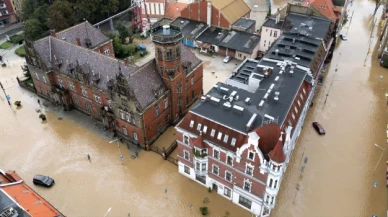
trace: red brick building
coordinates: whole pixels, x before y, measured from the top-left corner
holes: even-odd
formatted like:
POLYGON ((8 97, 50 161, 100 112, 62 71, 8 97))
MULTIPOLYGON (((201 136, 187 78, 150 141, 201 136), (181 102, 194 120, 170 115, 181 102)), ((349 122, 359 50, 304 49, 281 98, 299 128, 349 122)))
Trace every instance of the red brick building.
MULTIPOLYGON (((105 36, 87 22, 85 22, 61 32, 56 33, 52 32, 50 36, 32 43, 27 43, 27 61, 38 95, 42 96, 63 106, 65 110, 77 109, 98 120, 102 121, 106 129, 114 130, 121 137, 133 143, 144 145, 152 143, 170 124, 177 121, 185 114, 187 109, 198 97, 202 91, 202 62, 189 50, 178 42, 171 44, 163 42, 168 40, 162 39, 163 43, 156 42, 157 58, 139 67, 135 66, 114 58, 114 52, 111 40, 105 36), (174 80, 168 76, 173 72, 174 80), (174 59, 172 59, 172 47, 174 59)), ((152 33, 157 35, 157 29, 152 33)))
POLYGON ((276 203, 276 199, 282 179, 301 129, 315 90, 314 78, 309 69, 290 61, 283 61, 264 58, 260 61, 248 59, 235 69, 225 83, 217 83, 208 93, 201 97, 201 101, 193 107, 190 111, 176 127, 178 144, 179 172, 204 186, 209 187, 221 195, 258 216, 269 216, 276 203))
POLYGON ((2 28, 9 25, 17 22, 18 21, 13 7, 12 4, 11 0, 0 0, 0 28, 2 28))
POLYGON ((181 17, 186 19, 198 21, 206 23, 210 26, 218 27, 225 29, 231 29, 232 25, 241 18, 244 17, 249 18, 250 10, 246 3, 242 0, 213 0, 211 1, 202 0, 191 3, 187 6, 181 12, 181 17))

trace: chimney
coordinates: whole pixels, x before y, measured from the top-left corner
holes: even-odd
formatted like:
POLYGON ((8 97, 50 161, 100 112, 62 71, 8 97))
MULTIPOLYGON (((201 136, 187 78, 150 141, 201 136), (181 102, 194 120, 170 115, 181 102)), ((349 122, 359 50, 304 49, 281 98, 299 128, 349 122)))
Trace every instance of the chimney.
POLYGON ((80 38, 76 38, 77 43, 80 47, 81 46, 81 42, 80 38))
POLYGON ((210 26, 211 26, 212 10, 212 5, 210 1, 208 1, 207 4, 207 25, 210 26))
POLYGON ((277 49, 275 50, 276 56, 277 57, 278 57, 279 49, 277 49))
POLYGON ((56 37, 56 33, 55 30, 50 30, 50 36, 55 37, 56 37))

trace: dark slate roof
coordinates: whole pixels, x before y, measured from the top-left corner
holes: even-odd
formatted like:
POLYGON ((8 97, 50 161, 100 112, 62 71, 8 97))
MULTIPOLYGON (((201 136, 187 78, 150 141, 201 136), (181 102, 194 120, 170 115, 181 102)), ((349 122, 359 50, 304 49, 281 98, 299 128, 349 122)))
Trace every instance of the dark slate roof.
POLYGON ((88 21, 84 22, 64 30, 55 34, 58 39, 62 39, 67 41, 73 44, 77 44, 77 40, 75 39, 79 38, 81 42, 81 46, 86 47, 85 42, 85 38, 89 38, 91 42, 91 47, 95 47, 101 44, 110 40, 110 39, 103 34, 99 29, 97 29, 91 25, 88 21))
POLYGON ((248 19, 244 17, 242 17, 233 24, 232 28, 235 27, 241 28, 246 30, 247 29, 251 28, 256 23, 255 20, 248 19))
POLYGON ((306 67, 310 67, 314 58, 319 47, 322 42, 321 40, 294 34, 285 33, 277 39, 265 56, 265 57, 273 59, 282 60, 290 60, 299 64, 306 67), (275 52, 278 51, 278 54, 275 52))
POLYGON ((328 33, 330 27, 331 21, 327 19, 304 15, 300 14, 290 13, 285 17, 285 22, 283 26, 283 31, 297 34, 306 35, 316 38, 325 39, 328 33))
POLYGON ((181 28, 182 33, 184 37, 192 40, 194 39, 200 34, 207 28, 207 24, 205 23, 193 20, 186 19, 181 17, 178 17, 175 21, 170 24, 181 28))
POLYGON ((206 94, 221 101, 217 104, 212 98, 208 101, 202 100, 194 106, 191 112, 200 116, 214 121, 222 125, 243 133, 248 133, 246 126, 253 115, 257 115, 255 120, 251 126, 252 130, 262 125, 264 119, 266 114, 278 120, 278 124, 282 126, 288 112, 300 87, 304 81, 306 76, 312 76, 307 72, 297 68, 293 68, 293 76, 289 74, 290 68, 286 68, 286 72, 280 75, 280 61, 274 61, 266 59, 259 61, 247 59, 234 71, 232 76, 227 81, 228 84, 222 83, 218 83, 206 94), (242 83, 238 77, 249 77, 252 73, 263 74, 264 66, 273 68, 271 75, 262 79, 259 86, 255 92, 246 91, 243 87, 247 85, 242 83), (229 102, 228 98, 234 90, 239 99, 231 101, 232 109, 227 109, 223 103, 229 102), (273 83, 274 85, 267 99, 260 110, 258 106, 273 83), (236 105, 245 109, 241 113, 232 107, 236 105), (278 102, 274 101, 275 92, 280 92, 278 102), (246 104, 245 100, 250 97, 250 102, 246 104), (279 76, 278 81, 274 82, 277 76, 279 76), (224 95, 227 98, 224 100, 224 95))
POLYGON ((27 212, 22 209, 17 205, 9 198, 7 194, 6 195, 0 187, 0 213, 1 213, 7 208, 11 208, 11 207, 16 211, 17 211, 19 217, 30 217, 30 216, 27 212))
MULTIPOLYGON (((108 76, 112 79, 119 71, 119 60, 114 58, 70 43, 53 37, 48 37, 37 41, 34 43, 34 47, 40 56, 41 59, 48 69, 53 69, 54 64, 54 59, 62 60, 62 64, 60 68, 55 70, 60 72, 64 74, 68 74, 67 67, 68 63, 77 64, 77 60, 80 66, 89 70, 90 74, 91 74, 93 70, 95 74, 100 74, 100 80, 96 88, 103 90, 107 90, 107 86, 108 76), (49 48, 50 43, 51 41, 51 49, 49 48), (50 63, 50 52, 51 54, 51 61, 50 63)), ((135 71, 137 67, 133 65, 126 65, 120 64, 122 73, 126 76, 128 76, 135 71)))
POLYGON ((260 40, 260 36, 253 34, 245 32, 237 31, 229 31, 227 35, 218 45, 227 48, 251 54, 258 43, 259 45, 260 40))
POLYGON ((131 89, 141 108, 143 109, 147 108, 150 104, 156 100, 154 90, 158 89, 158 88, 162 87, 163 92, 168 91, 162 80, 161 76, 160 76, 156 66, 155 59, 152 60, 144 65, 138 70, 131 74, 128 78, 128 84, 131 89))
POLYGON ((276 24, 276 19, 271 17, 269 18, 264 22, 262 26, 278 29, 281 29, 284 22, 283 20, 279 20, 278 24, 277 22, 276 24))
POLYGON ((201 41, 202 42, 211 44, 216 45, 227 35, 228 31, 220 28, 214 27, 209 27, 211 28, 207 28, 197 39, 197 41, 201 41))
MULTIPOLYGON (((198 65, 202 63, 202 60, 199 59, 191 50, 191 49, 184 45, 181 45, 181 59, 182 63, 189 62, 191 63, 191 69, 193 69, 198 66, 198 65)), ((191 72, 191 70, 188 71, 191 72)))

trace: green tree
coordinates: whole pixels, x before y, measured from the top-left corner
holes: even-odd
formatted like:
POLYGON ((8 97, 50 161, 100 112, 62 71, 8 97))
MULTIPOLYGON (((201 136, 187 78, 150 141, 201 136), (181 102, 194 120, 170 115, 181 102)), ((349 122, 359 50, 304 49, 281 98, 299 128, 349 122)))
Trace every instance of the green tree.
POLYGON ((29 41, 33 41, 39 39, 41 36, 43 32, 43 30, 39 21, 40 20, 34 19, 30 19, 26 21, 24 25, 24 31, 25 39, 29 41))
POLYGON ((99 10, 101 14, 105 16, 109 16, 117 12, 118 10, 119 0, 102 0, 102 3, 99 4, 100 6, 99 10))
POLYGON ((77 19, 77 20, 82 21, 84 18, 94 23, 95 22, 96 22, 97 17, 100 12, 98 10, 101 3, 101 0, 78 0, 74 3, 75 7, 75 15, 77 19))
POLYGON ((32 17, 34 13, 36 8, 38 8, 43 5, 44 5, 45 1, 43 0, 23 0, 22 3, 22 18, 25 22, 26 21, 32 17))
POLYGON ((43 5, 35 9, 34 13, 33 13, 31 18, 37 19, 41 24, 43 30, 48 30, 47 24, 48 18, 48 16, 49 6, 46 4, 43 5))
POLYGON ((117 21, 116 24, 116 28, 119 33, 119 36, 122 43, 124 43, 125 39, 126 38, 131 36, 131 32, 121 21, 117 21))
POLYGON ((73 5, 67 1, 61 1, 57 0, 50 6, 49 10, 49 14, 48 27, 53 30, 60 31, 74 25, 76 22, 76 20, 73 9, 73 5))

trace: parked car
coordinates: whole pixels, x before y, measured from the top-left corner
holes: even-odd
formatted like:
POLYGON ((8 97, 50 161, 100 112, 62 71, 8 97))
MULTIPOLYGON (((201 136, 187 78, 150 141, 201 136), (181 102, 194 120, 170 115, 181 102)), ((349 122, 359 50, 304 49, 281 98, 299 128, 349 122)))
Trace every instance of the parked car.
POLYGON ((224 63, 228 63, 231 59, 231 57, 230 56, 226 56, 223 60, 224 63))
POLYGON ((321 135, 325 135, 325 131, 321 124, 320 124, 317 122, 313 122, 312 124, 316 131, 321 135))
POLYGON ((35 175, 33 179, 33 183, 36 185, 40 185, 46 187, 51 187, 55 183, 54 179, 50 178, 49 176, 39 175, 35 175))
POLYGON ((340 38, 344 41, 347 41, 347 39, 346 35, 342 34, 340 34, 340 38))

